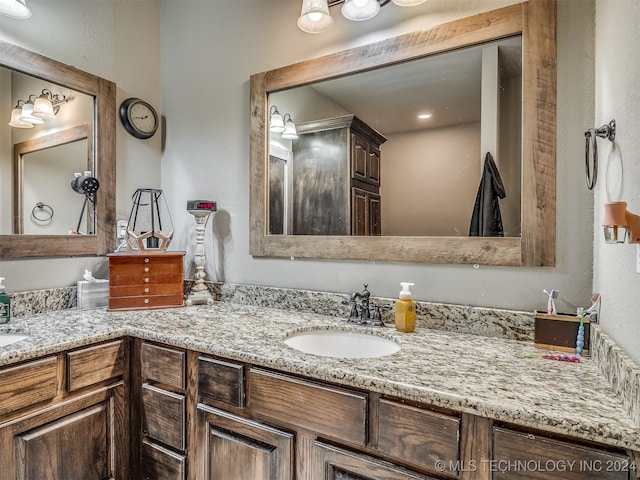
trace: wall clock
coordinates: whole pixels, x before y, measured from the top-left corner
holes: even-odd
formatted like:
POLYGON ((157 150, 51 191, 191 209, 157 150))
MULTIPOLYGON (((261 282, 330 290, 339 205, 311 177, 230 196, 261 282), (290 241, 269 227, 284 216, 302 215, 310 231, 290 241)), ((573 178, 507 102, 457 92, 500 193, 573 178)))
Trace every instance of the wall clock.
POLYGON ((154 135, 159 125, 159 118, 154 108, 148 103, 138 98, 128 98, 121 103, 119 112, 122 123, 127 132, 139 139, 148 139, 154 135))

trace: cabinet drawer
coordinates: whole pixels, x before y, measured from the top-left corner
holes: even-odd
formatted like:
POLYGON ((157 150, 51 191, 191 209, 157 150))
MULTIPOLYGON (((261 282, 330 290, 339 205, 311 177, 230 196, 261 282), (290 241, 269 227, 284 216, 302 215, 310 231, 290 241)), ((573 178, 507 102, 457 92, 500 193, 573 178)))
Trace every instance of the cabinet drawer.
POLYGON ((125 297, 109 297, 109 309, 134 309, 161 308, 165 308, 183 306, 183 297, 182 293, 177 295, 154 295, 125 297))
POLYGON ((139 284, 133 285, 116 286, 110 285, 109 290, 110 297, 126 297, 150 295, 158 295, 179 294, 183 293, 183 283, 167 284, 157 284, 140 282, 139 284))
POLYGON ((67 387, 70 392, 93 384, 99 382, 117 378, 123 375, 125 364, 125 344, 123 340, 119 340, 114 342, 99 345, 67 353, 67 387))
POLYGON ((163 390, 148 384, 142 384, 142 402, 143 410, 142 414, 143 422, 143 431, 152 438, 179 450, 185 450, 185 422, 186 418, 185 401, 185 396, 163 390))
POLYGON ((0 371, 0 416, 11 412, 55 397, 57 393, 57 357, 49 357, 43 359, 4 369, 0 371))
POLYGON ((505 468, 496 468, 493 474, 493 480, 523 478, 531 480, 627 480, 630 474, 624 467, 629 465, 631 461, 629 457, 604 450, 572 443, 509 430, 504 428, 494 427, 493 432, 494 457, 497 467, 504 463, 505 468), (515 470, 516 466, 521 466, 520 471, 515 470))
POLYGON ((198 382, 199 394, 204 400, 209 399, 226 403, 234 406, 243 407, 245 395, 244 388, 244 365, 213 359, 201 357, 198 360, 198 382))
POLYGON ((172 349, 147 343, 141 344, 141 371, 142 379, 157 382, 181 389, 185 389, 185 352, 172 349))
POLYGON ((113 263, 110 267, 110 274, 114 275, 123 276, 157 275, 168 274, 173 274, 180 273, 182 269, 182 263, 173 262, 169 263, 159 263, 155 261, 148 263, 130 263, 118 265, 113 263))
POLYGON ((150 274, 132 275, 117 275, 110 274, 110 286, 118 286, 153 285, 171 284, 175 285, 177 284, 182 285, 183 281, 182 273, 175 273, 171 274, 158 274, 154 275, 150 274))
POLYGON ((381 399, 379 405, 378 418, 379 416, 378 445, 379 450, 392 456, 422 466, 433 469, 439 460, 445 461, 447 465, 455 463, 459 458, 459 439, 460 419, 455 417, 381 399))
POLYGON ((143 440, 141 451, 141 466, 142 474, 141 478, 144 480, 183 480, 186 478, 185 457, 162 447, 143 440))
POLYGON ((367 394, 361 393, 259 369, 251 368, 249 374, 248 386, 250 394, 249 406, 255 415, 308 429, 321 434, 363 446, 367 443, 367 394))
POLYGON ((154 253, 150 254, 138 253, 117 253, 108 255, 110 267, 121 267, 131 265, 151 265, 156 266, 166 264, 182 264, 184 253, 181 252, 177 253, 164 252, 162 253, 154 253))

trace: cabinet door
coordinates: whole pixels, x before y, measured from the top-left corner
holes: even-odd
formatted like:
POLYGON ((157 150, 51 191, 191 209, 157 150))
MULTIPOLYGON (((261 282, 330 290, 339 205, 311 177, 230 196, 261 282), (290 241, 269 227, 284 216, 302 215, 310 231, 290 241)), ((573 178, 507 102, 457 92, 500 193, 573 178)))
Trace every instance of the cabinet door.
POLYGON ((366 191, 356 188, 352 188, 352 230, 351 234, 357 236, 367 236, 369 228, 368 211, 368 194, 366 191))
POLYGON ((375 236, 379 236, 382 234, 381 229, 381 202, 380 195, 370 193, 368 196, 368 235, 375 236))
POLYGON ((316 441, 314 445, 314 459, 316 471, 313 478, 331 480, 424 480, 433 478, 404 469, 396 465, 361 454, 349 451, 316 441))
POLYGON ((201 404, 198 407, 197 420, 198 438, 195 459, 197 472, 194 478, 210 480, 219 479, 250 480, 293 480, 294 462, 293 448, 294 438, 293 434, 201 404))
POLYGON ((123 395, 122 386, 52 408, 48 408, 39 413, 29 415, 8 424, 0 429, 0 480, 100 480, 127 478, 126 461, 127 457, 125 427, 123 420, 123 395))
POLYGON ((367 166, 367 182, 373 185, 380 186, 380 150, 373 145, 370 144, 368 147, 367 166))
POLYGON ((351 158, 352 178, 366 182, 368 181, 367 165, 369 161, 368 142, 358 135, 351 133, 351 158))

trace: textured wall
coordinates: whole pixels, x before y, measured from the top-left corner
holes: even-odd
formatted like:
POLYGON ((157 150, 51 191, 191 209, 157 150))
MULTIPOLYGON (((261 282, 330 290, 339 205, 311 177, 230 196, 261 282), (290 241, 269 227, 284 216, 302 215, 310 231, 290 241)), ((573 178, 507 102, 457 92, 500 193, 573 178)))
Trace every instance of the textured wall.
POLYGON ((638 152, 640 152, 640 96, 637 91, 640 80, 640 53, 637 48, 638 36, 638 20, 640 16, 640 3, 635 0, 596 0, 596 12, 595 127, 615 119, 617 123, 616 146, 605 140, 599 140, 600 175, 594 196, 595 223, 594 232, 594 290, 601 292, 603 299, 601 320, 603 328, 627 351, 636 362, 640 362, 640 274, 636 273, 636 261, 637 245, 606 245, 600 228, 603 202, 621 200, 628 202, 628 209, 636 214, 640 213, 640 165, 638 152))

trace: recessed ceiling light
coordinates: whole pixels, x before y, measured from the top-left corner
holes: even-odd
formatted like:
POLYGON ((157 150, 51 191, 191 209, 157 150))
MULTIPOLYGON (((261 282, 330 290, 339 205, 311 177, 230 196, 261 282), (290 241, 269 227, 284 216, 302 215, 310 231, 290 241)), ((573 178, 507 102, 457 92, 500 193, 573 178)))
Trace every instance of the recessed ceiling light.
POLYGON ((422 113, 424 114, 419 114, 418 117, 420 119, 428 119, 432 117, 432 114, 428 113, 422 113))

